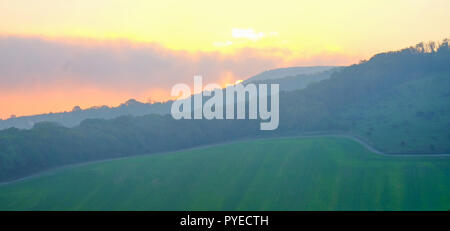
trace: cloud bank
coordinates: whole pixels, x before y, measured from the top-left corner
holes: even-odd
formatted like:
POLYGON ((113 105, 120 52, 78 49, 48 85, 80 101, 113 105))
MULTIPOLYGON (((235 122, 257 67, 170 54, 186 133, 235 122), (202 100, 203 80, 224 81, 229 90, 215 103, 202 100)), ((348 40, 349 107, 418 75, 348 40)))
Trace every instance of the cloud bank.
POLYGON ((307 57, 293 57, 292 51, 273 48, 263 49, 242 48, 232 53, 210 52, 191 52, 172 50, 162 47, 157 44, 138 44, 126 41, 103 41, 50 40, 39 38, 9 37, 0 37, 0 118, 10 114, 27 114, 63 110, 73 107, 77 98, 84 101, 77 104, 81 105, 92 106, 99 104, 99 95, 103 95, 101 100, 111 98, 102 104, 118 104, 125 98, 152 98, 156 100, 168 99, 171 86, 177 83, 186 83, 191 84, 193 75, 202 75, 205 83, 218 83, 222 85, 246 78, 268 69, 290 66, 325 65, 343 65, 355 62, 354 58, 339 54, 319 54, 307 57), (45 101, 40 109, 38 100, 45 101), (65 105, 64 97, 72 105, 65 105), (76 94, 84 94, 82 98, 76 96, 76 94), (59 103, 51 104, 52 100, 59 103), (53 96, 52 92, 59 92, 53 96), (85 96, 90 93, 90 97, 85 96))

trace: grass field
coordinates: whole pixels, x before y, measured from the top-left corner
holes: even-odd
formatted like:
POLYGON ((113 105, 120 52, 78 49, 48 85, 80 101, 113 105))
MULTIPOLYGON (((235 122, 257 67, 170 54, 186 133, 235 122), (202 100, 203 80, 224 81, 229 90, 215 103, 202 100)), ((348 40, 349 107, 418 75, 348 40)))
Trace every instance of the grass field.
POLYGON ((356 142, 343 138, 287 138, 244 142, 179 152, 135 157, 55 170, 41 176, 0 186, 0 210, 446 210, 450 209, 450 158, 412 157, 391 157, 381 156, 370 152, 356 142))

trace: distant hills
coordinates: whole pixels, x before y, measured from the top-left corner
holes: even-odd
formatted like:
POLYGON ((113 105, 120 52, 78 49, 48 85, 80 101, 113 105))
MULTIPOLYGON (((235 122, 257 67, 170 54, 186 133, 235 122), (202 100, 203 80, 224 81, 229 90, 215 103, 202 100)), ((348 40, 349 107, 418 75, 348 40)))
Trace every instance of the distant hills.
MULTIPOLYGON (((260 84, 258 83, 269 84, 280 84, 280 91, 290 91, 303 89, 307 87, 308 85, 330 78, 334 72, 339 70, 343 67, 335 67, 323 70, 317 67, 317 71, 313 72, 306 73, 302 73, 295 75, 290 75, 280 78, 271 78, 260 80, 252 78, 244 82, 244 84, 251 83, 260 84)), ((314 66, 309 68, 315 68, 314 66)), ((308 69, 308 67, 303 67, 308 69)))
MULTIPOLYGON (((52 113, 36 115, 11 118, 4 120, 0 120, 0 130, 13 127, 23 129, 31 129, 36 123, 43 122, 54 122, 67 127, 73 127, 79 125, 82 120, 89 119, 111 119, 126 115, 139 116, 149 114, 158 114, 162 115, 170 113, 170 108, 173 101, 150 103, 144 103, 131 99, 126 102, 116 107, 99 106, 83 109, 76 105, 72 111, 56 113, 52 113)), ((336 67, 328 66, 313 66, 311 67, 293 67, 276 69, 264 72, 248 79, 244 83, 280 83, 280 90, 289 91, 304 88, 311 83, 320 81, 329 77, 333 71, 338 69, 336 67)))
POLYGON ((334 68, 337 66, 306 66, 304 67, 295 67, 281 68, 265 71, 244 81, 244 83, 266 80, 272 79, 272 80, 290 76, 304 75, 313 74, 329 70, 334 68))
POLYGON ((72 111, 56 113, 52 113, 28 116, 17 117, 4 120, 0 120, 0 130, 13 127, 23 129, 30 129, 37 123, 46 121, 47 122, 54 122, 67 127, 73 127, 79 125, 82 120, 100 118, 105 119, 110 119, 125 115, 132 115, 136 116, 150 114, 167 114, 170 110, 171 101, 163 103, 144 103, 131 99, 126 102, 116 107, 100 106, 82 109, 78 106, 75 106, 72 111))

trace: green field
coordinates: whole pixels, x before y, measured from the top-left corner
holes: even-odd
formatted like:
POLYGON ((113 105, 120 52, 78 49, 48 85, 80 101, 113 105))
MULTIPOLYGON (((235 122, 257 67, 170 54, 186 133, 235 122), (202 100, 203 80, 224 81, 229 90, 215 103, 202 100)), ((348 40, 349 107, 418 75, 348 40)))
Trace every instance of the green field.
POLYGON ((424 157, 388 157, 371 153, 359 144, 349 139, 328 137, 330 138, 292 138, 250 141, 171 153, 140 156, 55 170, 40 176, 25 180, 0 186, 0 210, 446 210, 450 209, 450 158, 424 157))

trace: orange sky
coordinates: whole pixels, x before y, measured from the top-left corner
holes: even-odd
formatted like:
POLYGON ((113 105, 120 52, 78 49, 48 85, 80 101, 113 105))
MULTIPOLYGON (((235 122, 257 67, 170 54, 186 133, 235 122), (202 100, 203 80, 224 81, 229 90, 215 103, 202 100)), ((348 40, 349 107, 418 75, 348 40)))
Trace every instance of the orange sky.
POLYGON ((57 0, 0 0, 1 19, 0 24, 0 118, 8 118, 11 114, 22 115, 69 110, 77 104, 84 108, 97 105, 117 105, 132 97, 145 102, 149 98, 156 100, 167 100, 171 86, 181 82, 191 84, 193 75, 201 74, 207 82, 224 84, 249 77, 267 69, 298 65, 348 65, 368 58, 375 53, 407 47, 421 41, 440 40, 450 36, 450 22, 448 18, 450 0, 394 0, 364 1, 360 0, 320 1, 281 0, 276 2, 230 0, 221 2, 204 0, 190 1, 96 0, 61 1, 57 0))

